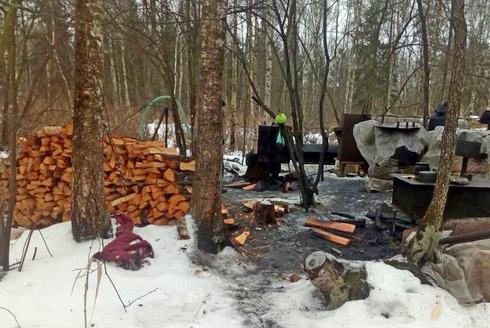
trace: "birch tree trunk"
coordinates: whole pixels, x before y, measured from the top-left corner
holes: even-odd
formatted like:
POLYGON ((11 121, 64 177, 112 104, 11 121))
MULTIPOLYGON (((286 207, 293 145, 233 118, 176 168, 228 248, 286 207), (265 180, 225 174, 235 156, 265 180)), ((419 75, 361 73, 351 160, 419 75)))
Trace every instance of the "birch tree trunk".
POLYGON ((414 240, 409 254, 412 261, 416 263, 423 259, 428 260, 434 260, 434 252, 438 245, 439 240, 441 236, 441 229, 443 222, 451 171, 451 167, 454 154, 454 143, 461 102, 464 76, 464 64, 466 49, 466 43, 467 31, 464 13, 464 0, 451 0, 451 19, 454 30, 454 36, 453 61, 451 78, 449 88, 448 111, 447 117, 442 139, 440 162, 432 200, 424 217, 417 236, 414 240))
POLYGON ((106 236, 110 227, 110 222, 104 206, 103 148, 102 141, 102 114, 103 108, 101 92, 99 84, 102 63, 100 53, 101 33, 98 25, 100 16, 100 12, 98 0, 77 0, 75 10, 75 70, 74 115, 73 121, 74 125, 73 156, 72 217, 72 231, 74 239, 78 242, 85 240, 106 236))
POLYGON ((201 83, 197 112, 197 127, 196 168, 193 185, 193 192, 191 202, 191 213, 198 227, 197 240, 198 247, 201 251, 216 253, 223 247, 224 237, 221 215, 221 177, 223 142, 223 132, 222 103, 224 57, 226 39, 224 21, 226 17, 226 0, 203 0, 202 5, 202 24, 201 83))
MULTIPOLYGON (((229 151, 235 151, 236 147, 236 126, 237 104, 237 95, 238 91, 237 86, 238 74, 238 59, 236 54, 238 53, 237 49, 238 45, 236 42, 233 42, 233 51, 231 57, 231 100, 229 117, 230 119, 230 130, 229 151)), ((238 4, 237 0, 234 0, 234 4, 233 23, 232 30, 234 35, 234 39, 238 37, 237 28, 238 30, 238 19, 237 15, 236 10, 238 4)))
POLYGON ((352 105, 354 90, 355 76, 357 68, 357 49, 356 49, 358 34, 357 29, 358 31, 360 20, 360 9, 361 4, 359 0, 354 1, 354 17, 353 22, 354 28, 352 40, 352 46, 349 55, 347 74, 346 90, 345 95, 343 113, 349 113, 352 109, 352 105))
POLYGON ((271 103, 272 81, 272 71, 273 59, 272 28, 267 22, 272 22, 271 13, 271 9, 268 7, 272 6, 268 0, 265 14, 266 16, 266 22, 263 22, 265 26, 265 46, 266 56, 265 61, 266 59, 265 66, 265 86, 264 99, 265 105, 271 108, 271 103))
POLYGON ((441 100, 446 98, 446 91, 448 67, 451 59, 451 49, 453 46, 453 21, 450 21, 449 26, 449 35, 448 40, 445 57, 444 60, 442 67, 443 71, 443 74, 441 86, 441 98, 443 98, 435 101, 440 102, 441 102, 441 100))
POLYGON ((129 108, 131 104, 130 105, 129 89, 127 75, 127 66, 126 53, 125 40, 121 40, 121 58, 122 64, 121 62, 122 74, 122 80, 124 95, 124 104, 126 108, 129 108))
POLYGON ((430 89, 430 77, 429 54, 429 49, 428 45, 427 32, 426 19, 423 7, 422 0, 417 0, 419 14, 421 25, 421 32, 423 63, 424 72, 423 89, 423 99, 422 104, 423 120, 423 124, 426 129, 428 127, 429 111, 430 89))
POLYGON ((191 4, 191 0, 185 0, 184 9, 185 27, 187 34, 186 61, 188 75, 187 80, 187 100, 190 116, 190 121, 192 133, 191 140, 191 150, 193 155, 195 154, 197 141, 196 138, 196 111, 198 82, 199 78, 198 73, 198 69, 199 65, 198 60, 199 39, 197 35, 199 30, 197 19, 196 9, 191 4))

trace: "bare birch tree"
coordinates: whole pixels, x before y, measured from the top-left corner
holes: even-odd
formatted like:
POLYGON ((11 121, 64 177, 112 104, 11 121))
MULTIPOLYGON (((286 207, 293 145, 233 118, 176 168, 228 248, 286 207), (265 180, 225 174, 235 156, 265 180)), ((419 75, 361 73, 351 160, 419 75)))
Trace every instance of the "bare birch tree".
POLYGON ((110 227, 110 222, 105 208, 104 199, 103 152, 102 136, 103 132, 103 121, 102 117, 103 107, 100 83, 101 66, 100 44, 102 40, 99 28, 100 10, 98 0, 77 0, 75 11, 75 80, 74 103, 74 115, 73 119, 74 127, 73 154, 72 219, 72 231, 74 239, 78 242, 89 239, 106 236, 110 227))
POLYGON ((202 23, 201 84, 197 113, 197 136, 196 169, 194 177, 191 204, 191 213, 198 227, 197 242, 198 248, 206 252, 216 253, 223 247, 224 237, 221 215, 221 176, 223 145, 223 116, 222 112, 223 90, 223 73, 226 35, 225 30, 226 8, 226 0, 203 0, 202 5, 202 23))

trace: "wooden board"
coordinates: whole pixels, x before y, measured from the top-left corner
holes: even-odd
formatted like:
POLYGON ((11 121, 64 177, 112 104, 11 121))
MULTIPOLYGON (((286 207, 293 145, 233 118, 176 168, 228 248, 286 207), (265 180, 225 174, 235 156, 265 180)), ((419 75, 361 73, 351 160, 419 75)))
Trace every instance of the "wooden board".
POLYGON ((347 233, 354 233, 356 228, 356 225, 347 223, 333 222, 327 221, 323 221, 313 218, 308 218, 305 222, 306 226, 315 228, 320 229, 330 229, 339 231, 347 233))
POLYGON ((313 233, 317 236, 325 240, 335 243, 339 245, 346 246, 350 245, 352 242, 352 240, 336 235, 332 233, 328 232, 318 229, 313 229, 313 233))

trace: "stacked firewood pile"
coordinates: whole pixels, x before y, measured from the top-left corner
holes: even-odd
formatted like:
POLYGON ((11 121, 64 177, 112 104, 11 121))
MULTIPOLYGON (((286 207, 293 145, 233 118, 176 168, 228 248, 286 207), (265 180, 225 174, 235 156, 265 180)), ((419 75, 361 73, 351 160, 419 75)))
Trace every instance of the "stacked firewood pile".
MULTIPOLYGON (((195 166, 194 161, 189 158, 178 156, 176 149, 164 148, 161 141, 143 141, 131 138, 104 136, 104 159, 103 168, 105 176, 104 186, 106 207, 109 213, 124 212, 138 225, 153 224, 163 225, 173 223, 183 217, 189 208, 189 197, 191 192, 192 174, 195 166)), ((18 184, 14 217, 16 225, 28 228, 42 228, 58 222, 71 220, 71 192, 73 172, 71 163, 72 151, 73 127, 69 125, 64 127, 45 127, 38 130, 29 137, 19 142, 20 150, 17 159, 17 178, 18 184)), ((2 172, 3 196, 5 202, 8 198, 8 167, 2 172)))

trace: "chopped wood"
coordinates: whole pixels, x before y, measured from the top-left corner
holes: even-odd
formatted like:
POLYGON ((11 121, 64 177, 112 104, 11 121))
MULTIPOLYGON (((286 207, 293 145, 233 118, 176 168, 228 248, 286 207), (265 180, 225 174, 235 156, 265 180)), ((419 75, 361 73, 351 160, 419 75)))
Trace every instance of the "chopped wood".
POLYGON ((325 240, 338 244, 342 246, 349 246, 352 242, 351 240, 347 238, 341 237, 332 233, 328 232, 318 229, 313 229, 313 233, 317 236, 325 240))
POLYGON ((180 163, 179 167, 181 171, 189 171, 194 172, 195 170, 195 160, 193 160, 189 162, 180 162, 180 163))
POLYGON ((274 210, 276 214, 276 216, 280 216, 284 214, 289 213, 289 206, 287 205, 274 205, 274 210))
POLYGON ((297 273, 290 275, 288 278, 289 281, 293 283, 294 283, 302 279, 300 275, 297 273))
POLYGON ((239 235, 233 238, 234 242, 239 246, 244 246, 246 242, 246 241, 250 235, 250 231, 246 230, 239 235))
POLYGON ((314 218, 310 218, 305 221, 305 226, 321 229, 330 229, 348 233, 354 233, 356 228, 356 225, 347 223, 333 222, 327 221, 322 221, 314 218))
POLYGON ((224 215, 228 215, 229 212, 227 208, 222 205, 221 206, 221 214, 224 215))
POLYGON ((182 213, 187 213, 190 207, 190 202, 186 201, 182 201, 181 203, 180 201, 178 205, 177 205, 180 211, 184 212, 182 213))
POLYGON ((224 219, 223 222, 226 225, 235 225, 236 223, 235 219, 233 218, 226 218, 228 219, 224 219))
POLYGON ((175 182, 175 174, 174 170, 170 169, 165 170, 164 175, 165 180, 172 182, 175 182))
POLYGON ((249 200, 241 204, 249 210, 253 210, 254 206, 258 201, 256 200, 249 200))
MULTIPOLYGON (((191 158, 177 155, 177 149, 164 148, 162 141, 143 141, 137 139, 106 135, 103 139, 104 160, 103 164, 105 203, 108 211, 125 211, 137 225, 150 223, 161 224, 175 223, 189 211, 192 176, 196 162, 191 158), (144 217, 144 222, 140 221, 144 217)), ((14 225, 29 228, 42 228, 57 222, 71 220, 71 196, 73 173, 72 167, 73 125, 68 125, 63 127, 52 126, 39 128, 29 136, 19 140, 20 151, 17 157, 17 167, 18 189, 15 197, 16 203, 14 210, 14 225)), ((4 190, 8 189, 9 172, 7 166, 1 174, 1 183, 4 190)), ((4 201, 8 200, 8 192, 2 195, 4 201)))
POLYGON ((136 193, 131 194, 126 196, 124 196, 113 201, 111 203, 112 206, 116 206, 118 205, 126 202, 129 201, 134 198, 139 194, 136 193))
POLYGON ((242 187, 242 190, 251 191, 249 190, 254 190, 256 186, 256 184, 252 184, 250 185, 249 185, 242 187))

